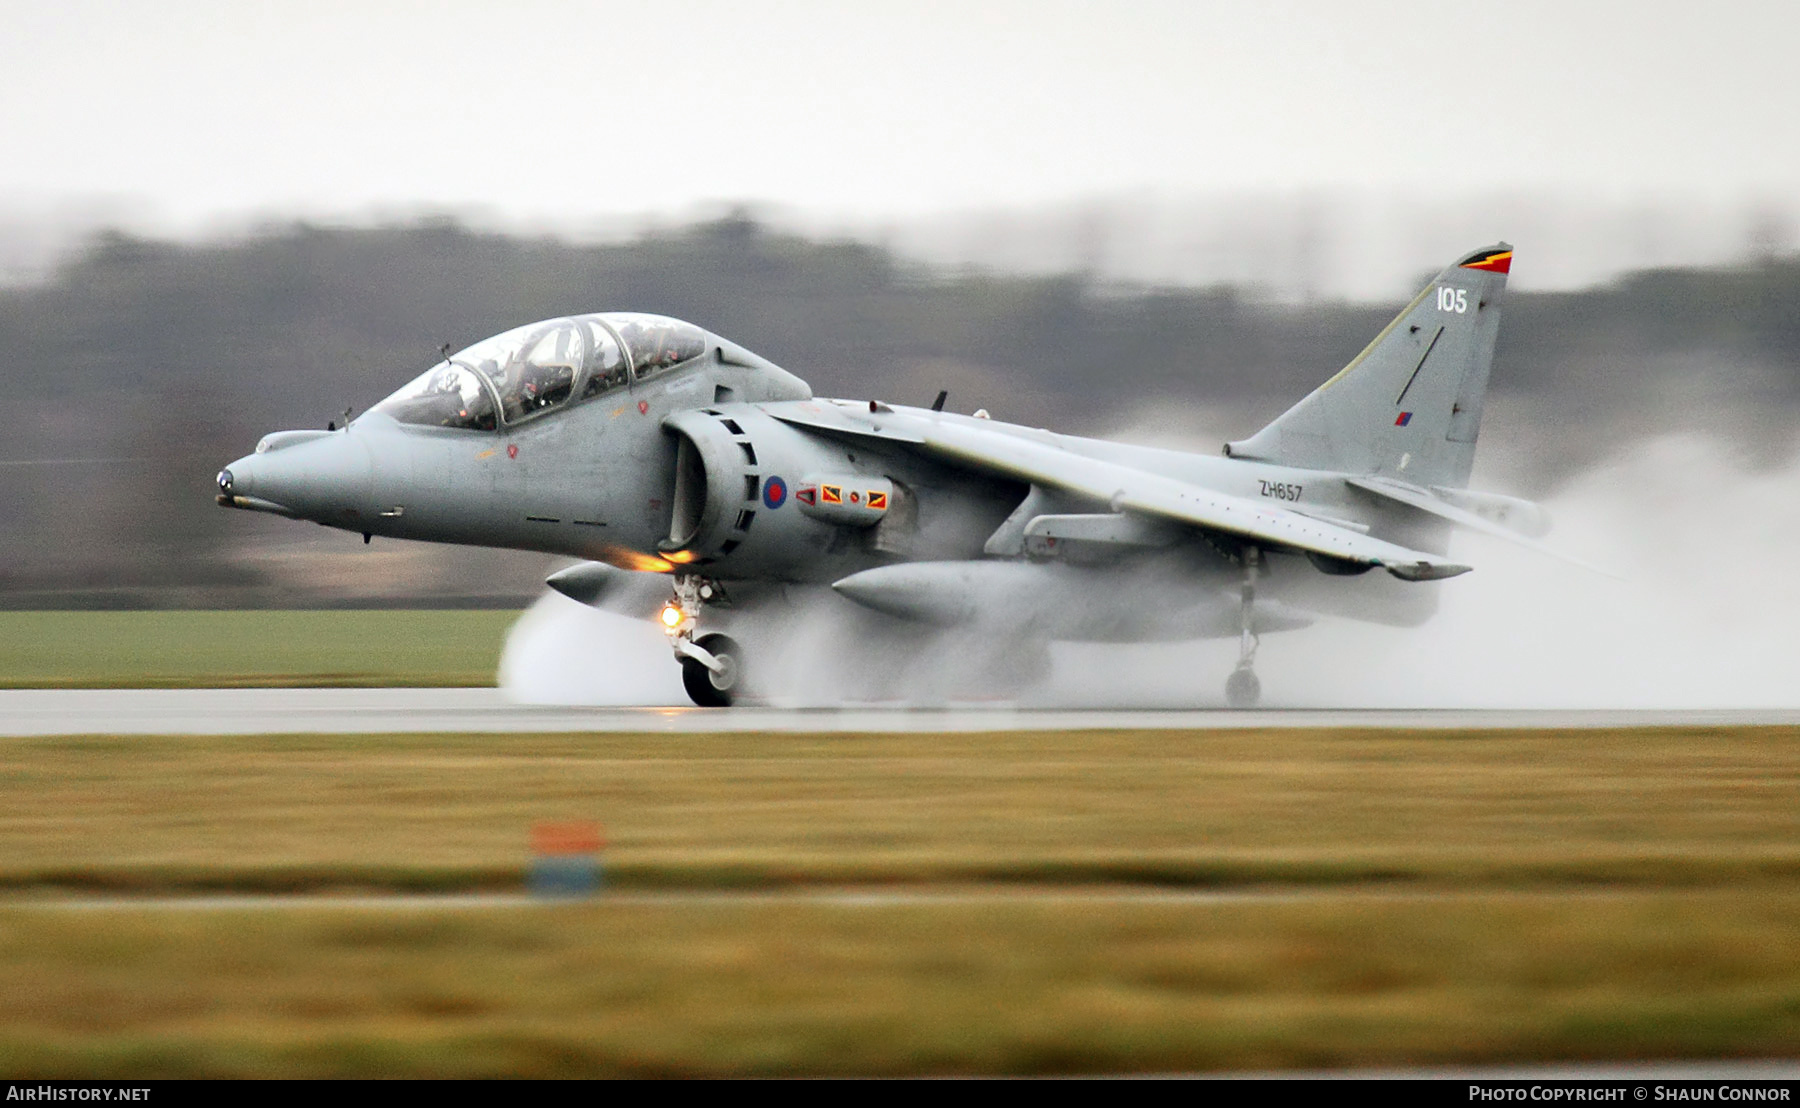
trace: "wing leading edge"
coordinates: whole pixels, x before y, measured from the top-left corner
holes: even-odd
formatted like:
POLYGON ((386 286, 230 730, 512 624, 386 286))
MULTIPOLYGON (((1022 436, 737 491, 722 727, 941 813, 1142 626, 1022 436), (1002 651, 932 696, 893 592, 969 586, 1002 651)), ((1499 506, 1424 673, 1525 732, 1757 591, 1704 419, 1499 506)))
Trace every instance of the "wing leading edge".
POLYGON ((1107 501, 1114 510, 1159 518, 1262 543, 1380 567, 1404 581, 1436 580, 1468 572, 1471 568, 1307 516, 1118 463, 1073 454, 1052 443, 1038 441, 960 417, 889 407, 866 412, 850 406, 816 402, 767 404, 769 414, 793 425, 831 434, 906 445, 964 466, 1107 501))

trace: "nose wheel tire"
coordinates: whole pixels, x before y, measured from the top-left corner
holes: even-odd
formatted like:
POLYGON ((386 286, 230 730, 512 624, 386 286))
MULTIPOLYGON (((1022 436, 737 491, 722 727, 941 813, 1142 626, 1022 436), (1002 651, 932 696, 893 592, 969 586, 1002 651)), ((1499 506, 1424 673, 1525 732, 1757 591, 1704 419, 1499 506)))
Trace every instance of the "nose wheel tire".
POLYGON ((1226 699, 1229 706, 1236 709, 1254 708, 1260 699, 1260 681, 1251 669, 1241 668, 1234 671, 1226 682, 1226 699))
POLYGON ((729 707, 741 691, 743 682, 743 653, 738 643, 726 635, 714 633, 697 638, 694 644, 711 653, 721 666, 717 671, 692 658, 682 658, 682 677, 685 690, 696 705, 704 707, 729 707))

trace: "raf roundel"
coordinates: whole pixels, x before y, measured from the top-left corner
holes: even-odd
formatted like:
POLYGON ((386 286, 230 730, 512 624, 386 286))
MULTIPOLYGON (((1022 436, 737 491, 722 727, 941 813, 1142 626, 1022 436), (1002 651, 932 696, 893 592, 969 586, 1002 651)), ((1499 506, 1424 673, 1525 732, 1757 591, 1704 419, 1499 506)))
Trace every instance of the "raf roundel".
POLYGON ((788 489, 784 480, 778 476, 772 476, 764 483, 763 494, 763 501, 770 510, 777 509, 785 503, 788 493, 788 489))

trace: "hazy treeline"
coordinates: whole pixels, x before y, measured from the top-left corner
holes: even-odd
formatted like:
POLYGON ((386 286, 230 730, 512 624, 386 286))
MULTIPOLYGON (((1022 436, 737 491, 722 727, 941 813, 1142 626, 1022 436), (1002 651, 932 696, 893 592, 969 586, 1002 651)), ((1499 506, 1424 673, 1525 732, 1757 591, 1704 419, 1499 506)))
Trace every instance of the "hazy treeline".
MULTIPOLYGON (((0 605, 333 603, 352 599, 494 604, 531 594, 543 563, 528 556, 413 548, 365 551, 354 537, 216 508, 213 474, 271 429, 316 426, 372 404, 452 348, 525 321, 578 311, 633 309, 677 315, 729 336, 807 378, 820 393, 923 404, 948 387, 952 407, 1080 433, 1149 435, 1215 450, 1222 435, 1246 435, 1342 365, 1392 316, 1398 304, 1273 304, 1239 288, 1149 288, 1104 284, 1079 275, 1028 277, 922 267, 864 243, 805 241, 735 217, 598 246, 479 233, 448 222, 359 230, 287 226, 238 242, 189 245, 102 234, 42 283, 0 290, 0 372, 15 420, 0 449, 0 605)), ((1732 270, 1653 270, 1583 293, 1509 295, 1484 450, 1506 456, 1509 491, 1540 493, 1625 436, 1691 426, 1725 433, 1753 454, 1784 449, 1800 399, 1800 262, 1788 257, 1732 270)))

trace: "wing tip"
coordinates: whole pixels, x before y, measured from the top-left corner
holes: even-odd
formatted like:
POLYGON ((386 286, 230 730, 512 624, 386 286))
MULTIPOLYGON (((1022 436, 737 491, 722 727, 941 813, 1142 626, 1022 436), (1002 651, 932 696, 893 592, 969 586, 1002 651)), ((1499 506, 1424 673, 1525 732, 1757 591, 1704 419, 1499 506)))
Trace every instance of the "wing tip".
POLYGON ((1390 563, 1383 566, 1392 576, 1405 581, 1414 582, 1440 580, 1461 575, 1472 571, 1473 567, 1455 563, 1422 561, 1414 563, 1390 563))

